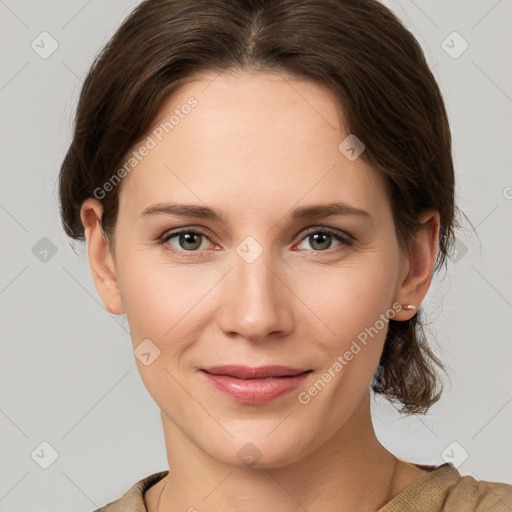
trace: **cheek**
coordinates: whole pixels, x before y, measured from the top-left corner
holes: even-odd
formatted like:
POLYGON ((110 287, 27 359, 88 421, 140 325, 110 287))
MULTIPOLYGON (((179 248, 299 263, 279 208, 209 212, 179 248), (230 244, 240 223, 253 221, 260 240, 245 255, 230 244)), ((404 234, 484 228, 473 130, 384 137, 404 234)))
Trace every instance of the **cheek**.
POLYGON ((194 265, 171 265, 166 262, 147 262, 142 256, 124 260, 119 272, 119 285, 134 347, 143 340, 149 338, 158 346, 162 353, 181 351, 195 336, 195 331, 200 327, 201 319, 205 317, 205 308, 210 300, 208 294, 219 280, 218 271, 212 272, 213 267, 207 268, 194 265))
POLYGON ((208 308, 209 297, 208 292, 219 279, 206 272, 200 273, 191 266, 187 268, 166 268, 159 265, 147 265, 147 272, 137 271, 138 265, 133 260, 130 265, 130 271, 125 273, 120 284, 135 355, 138 369, 144 385, 162 410, 167 410, 168 400, 171 395, 175 408, 186 410, 189 396, 178 382, 183 382, 183 365, 187 366, 186 371, 191 369, 186 361, 192 360, 197 364, 197 357, 193 358, 194 348, 198 341, 204 338, 204 326, 211 317, 208 308), (151 354, 150 364, 146 365, 137 354, 147 353, 151 354))
POLYGON ((380 263, 375 259, 366 258, 354 263, 347 263, 336 268, 322 268, 296 280, 293 284, 293 291, 301 300, 305 306, 303 314, 311 317, 310 325, 318 329, 320 333, 325 333, 325 338, 318 337, 318 339, 330 340, 329 344, 334 344, 341 350, 350 345, 351 341, 367 328, 374 325, 377 321, 392 305, 394 289, 394 273, 392 268, 387 267, 385 260, 381 258, 380 263))

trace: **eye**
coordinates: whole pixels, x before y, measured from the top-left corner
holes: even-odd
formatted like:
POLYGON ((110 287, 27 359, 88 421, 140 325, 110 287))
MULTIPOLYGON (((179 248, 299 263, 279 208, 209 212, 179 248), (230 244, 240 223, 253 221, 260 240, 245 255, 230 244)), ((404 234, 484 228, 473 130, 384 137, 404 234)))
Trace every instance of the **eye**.
POLYGON ((207 243, 204 247, 204 242, 209 240, 208 235, 204 232, 200 230, 187 228, 166 233, 161 239, 161 243, 167 245, 172 250, 178 252, 190 252, 192 253, 207 249, 207 243), (175 239, 175 244, 170 242, 175 239))
POLYGON ((338 246, 334 248, 334 251, 343 250, 347 246, 353 245, 353 240, 350 239, 348 235, 345 235, 340 232, 324 228, 314 228, 314 229, 307 231, 305 235, 302 239, 303 242, 307 240, 311 248, 305 250, 312 250, 316 252, 321 252, 331 250, 331 243, 335 241, 339 242, 338 246))
MULTIPOLYGON (((204 250, 208 249, 208 242, 212 243, 207 232, 199 229, 184 228, 162 234, 159 242, 171 251, 192 257, 204 250)), ((335 252, 346 248, 354 243, 350 236, 338 231, 325 228, 312 228, 305 233, 300 242, 308 241, 311 247, 305 249, 316 252, 326 252, 330 251, 335 252), (338 242, 338 246, 332 247, 332 242, 338 242)))

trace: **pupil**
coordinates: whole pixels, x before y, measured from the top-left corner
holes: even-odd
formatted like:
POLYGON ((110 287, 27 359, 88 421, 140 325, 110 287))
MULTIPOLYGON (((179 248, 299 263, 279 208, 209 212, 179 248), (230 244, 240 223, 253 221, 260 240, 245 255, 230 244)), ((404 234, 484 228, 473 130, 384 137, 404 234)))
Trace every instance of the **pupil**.
POLYGON ((196 241, 202 235, 198 235, 193 233, 185 233, 180 236, 180 243, 186 246, 183 248, 190 249, 196 249, 200 246, 200 242, 196 241), (187 247, 186 244, 192 244, 192 247, 187 247), (194 237, 198 237, 195 242, 193 241, 194 237))
POLYGON ((327 233, 319 233, 321 234, 316 234, 312 235, 315 243, 318 243, 324 246, 320 249, 325 249, 329 247, 330 243, 329 244, 331 235, 327 233), (321 240, 323 237, 324 241, 323 242, 321 240), (320 243, 318 240, 320 237, 320 243), (325 240, 328 240, 326 244, 325 240))

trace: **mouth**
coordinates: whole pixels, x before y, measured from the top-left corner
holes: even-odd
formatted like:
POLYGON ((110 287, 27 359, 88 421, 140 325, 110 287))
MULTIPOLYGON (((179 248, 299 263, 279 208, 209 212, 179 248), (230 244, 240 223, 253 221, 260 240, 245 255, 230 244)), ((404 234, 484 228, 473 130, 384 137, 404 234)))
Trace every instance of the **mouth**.
POLYGON ((212 375, 221 375, 246 380, 271 378, 288 377, 293 377, 313 370, 308 369, 300 369, 291 367, 276 365, 272 365, 257 367, 252 367, 237 365, 226 365, 220 366, 203 368, 202 371, 212 375))
POLYGON ((297 388, 308 376, 313 370, 307 370, 276 365, 254 368, 243 366, 228 365, 200 369, 212 387, 224 395, 240 403, 253 405, 269 403, 297 388))

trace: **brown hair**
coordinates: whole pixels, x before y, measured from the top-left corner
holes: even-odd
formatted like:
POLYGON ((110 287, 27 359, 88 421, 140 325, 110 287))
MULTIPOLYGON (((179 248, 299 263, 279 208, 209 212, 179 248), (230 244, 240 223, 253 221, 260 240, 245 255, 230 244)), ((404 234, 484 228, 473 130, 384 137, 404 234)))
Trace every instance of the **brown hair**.
MULTIPOLYGON (((459 227, 455 217, 458 210, 454 203, 454 176, 449 125, 441 93, 417 41, 390 10, 374 0, 145 0, 131 13, 95 60, 83 85, 77 109, 74 135, 60 172, 61 217, 65 231, 72 238, 84 240, 84 232, 79 213, 82 202, 104 184, 123 163, 127 153, 149 130, 163 102, 179 82, 202 72, 226 72, 246 69, 283 72, 321 84, 334 92, 344 113, 344 126, 367 146, 361 156, 383 175, 389 188, 396 233, 402 249, 406 248, 419 226, 418 217, 423 210, 432 208, 440 212, 441 223, 435 272, 442 267, 454 241, 454 228, 459 227)), ((411 320, 402 322, 390 320, 382 357, 372 385, 373 390, 402 405, 401 412, 424 413, 440 396, 442 388, 434 367, 444 368, 427 345, 420 311, 411 320)), ((112 244, 118 208, 119 185, 101 199, 104 209, 102 224, 107 240, 112 244)))

